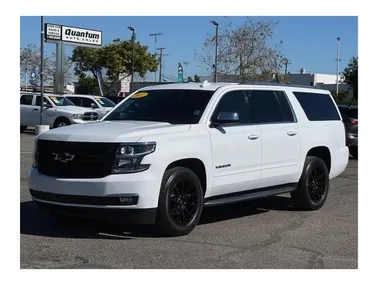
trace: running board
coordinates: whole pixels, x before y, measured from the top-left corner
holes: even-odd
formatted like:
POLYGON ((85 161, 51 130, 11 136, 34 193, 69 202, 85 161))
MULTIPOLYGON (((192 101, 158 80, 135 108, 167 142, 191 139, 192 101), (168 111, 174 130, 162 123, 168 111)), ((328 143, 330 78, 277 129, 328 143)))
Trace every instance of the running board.
POLYGON ((240 192, 224 195, 217 196, 208 198, 205 199, 204 207, 218 206, 250 200, 263 198, 267 197, 291 192, 296 190, 296 184, 281 185, 283 186, 265 188, 240 192))

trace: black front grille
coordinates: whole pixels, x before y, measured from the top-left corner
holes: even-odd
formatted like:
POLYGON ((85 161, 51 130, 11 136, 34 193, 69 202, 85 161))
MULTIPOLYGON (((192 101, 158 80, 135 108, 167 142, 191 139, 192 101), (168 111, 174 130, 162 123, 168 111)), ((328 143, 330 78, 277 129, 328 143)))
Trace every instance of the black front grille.
POLYGON ((86 121, 94 121, 98 120, 98 113, 94 112, 86 112, 85 114, 84 112, 83 119, 81 120, 86 121))
POLYGON ((116 205, 120 206, 121 205, 136 205, 138 202, 138 195, 136 194, 115 196, 106 196, 102 197, 94 196, 72 195, 68 195, 51 193, 44 192, 31 189, 30 190, 31 195, 36 199, 53 202, 67 203, 71 204, 94 205, 110 205, 108 206, 116 205), (120 197, 129 198, 128 203, 120 201, 120 197))
POLYGON ((101 178, 110 175, 114 156, 118 143, 101 143, 79 142, 68 142, 56 141, 38 140, 37 153, 38 171, 43 174, 50 176, 61 178, 101 178))

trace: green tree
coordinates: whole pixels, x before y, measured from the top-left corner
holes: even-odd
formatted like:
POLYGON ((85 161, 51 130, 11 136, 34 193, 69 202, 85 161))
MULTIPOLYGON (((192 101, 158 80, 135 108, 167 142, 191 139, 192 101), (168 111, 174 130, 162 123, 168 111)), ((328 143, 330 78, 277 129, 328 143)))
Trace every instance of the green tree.
POLYGON ((358 57, 353 57, 350 61, 348 65, 344 70, 343 74, 345 78, 345 83, 349 84, 351 87, 353 91, 353 96, 355 100, 358 100, 358 57))
POLYGON ((188 82, 194 82, 193 78, 190 76, 188 76, 187 81, 188 82))
POLYGON ((348 92, 343 91, 339 91, 338 94, 336 91, 332 91, 331 94, 332 95, 334 99, 337 104, 353 105, 357 105, 357 100, 354 98, 350 96, 349 96, 348 92))
POLYGON ((100 95, 100 91, 98 85, 97 80, 93 77, 81 75, 78 80, 78 86, 75 91, 79 94, 100 95))
POLYGON ((201 82, 200 77, 200 75, 199 77, 196 73, 194 76, 194 82, 201 82))
POLYGON ((142 45, 138 42, 132 43, 132 41, 123 41, 119 39, 115 39, 113 42, 99 49, 95 49, 83 47, 74 47, 72 59, 75 64, 75 71, 76 75, 83 75, 90 72, 96 80, 98 67, 105 70, 106 82, 103 81, 103 85, 109 88, 114 85, 114 83, 122 78, 127 76, 132 73, 132 52, 134 55, 134 71, 142 77, 144 77, 148 71, 153 72, 158 69, 158 62, 155 57, 155 55, 148 52, 148 47, 142 45))

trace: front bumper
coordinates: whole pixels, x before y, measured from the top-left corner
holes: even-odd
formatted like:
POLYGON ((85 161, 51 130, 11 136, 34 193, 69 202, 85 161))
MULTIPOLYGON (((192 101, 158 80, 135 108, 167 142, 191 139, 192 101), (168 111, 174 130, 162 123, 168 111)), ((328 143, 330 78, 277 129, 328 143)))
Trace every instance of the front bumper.
POLYGON ((62 215, 71 217, 75 217, 91 219, 97 219, 112 223, 129 224, 155 224, 157 208, 141 209, 110 208, 100 208, 77 206, 54 203, 33 199, 39 208, 50 213, 62 215))

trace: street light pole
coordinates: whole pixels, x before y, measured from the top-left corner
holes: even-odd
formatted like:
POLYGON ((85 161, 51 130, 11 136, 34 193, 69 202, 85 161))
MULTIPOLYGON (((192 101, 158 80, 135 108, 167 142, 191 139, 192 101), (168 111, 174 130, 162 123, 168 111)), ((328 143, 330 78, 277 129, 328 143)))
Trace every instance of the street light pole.
POLYGON ((40 77, 41 85, 40 83, 41 88, 40 112, 40 125, 42 125, 43 108, 44 90, 44 20, 42 15, 41 17, 41 43, 40 52, 41 52, 40 56, 41 60, 40 67, 40 77))
MULTIPOLYGON (((160 32, 158 33, 151 33, 150 36, 154 36, 155 38, 155 48, 154 46, 155 53, 155 57, 157 60, 157 36, 160 36, 164 34, 160 32)), ((157 70, 155 73, 155 83, 157 80, 157 70)))
POLYGON ((340 37, 338 37, 337 40, 337 68, 336 73, 337 71, 336 77, 337 75, 336 82, 336 92, 338 95, 339 89, 339 61, 340 63, 339 53, 340 37))
POLYGON ((134 50, 135 34, 135 29, 133 27, 129 26, 128 27, 128 28, 131 32, 132 30, 132 66, 131 83, 130 92, 133 92, 134 73, 134 50))
POLYGON ((216 40, 215 49, 215 62, 214 66, 215 64, 214 77, 214 81, 216 84, 217 80, 217 67, 218 59, 217 61, 218 53, 218 30, 219 24, 215 21, 211 21, 212 24, 216 26, 216 33, 215 42, 216 40))

